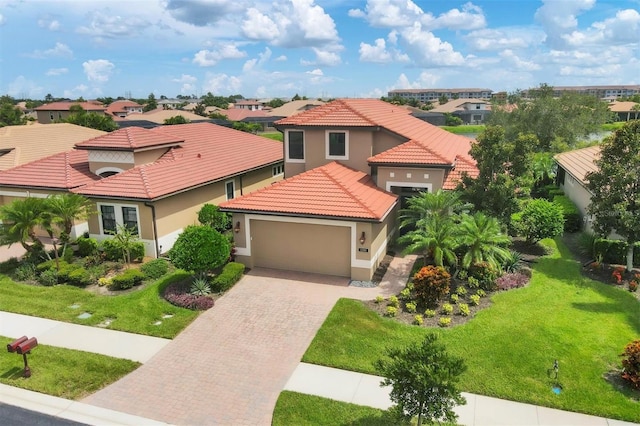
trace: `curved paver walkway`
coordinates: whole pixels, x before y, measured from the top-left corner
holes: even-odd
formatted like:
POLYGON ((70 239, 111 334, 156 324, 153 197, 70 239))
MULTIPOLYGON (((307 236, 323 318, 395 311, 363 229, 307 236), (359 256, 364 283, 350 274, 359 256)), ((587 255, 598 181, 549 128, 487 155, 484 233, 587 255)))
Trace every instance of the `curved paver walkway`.
POLYGON ((279 395, 317 331, 339 297, 371 299, 379 294, 388 295, 401 291, 415 256, 394 259, 381 285, 372 289, 348 287, 347 279, 262 269, 251 270, 228 294, 218 300, 214 308, 202 314, 174 340, 140 368, 108 387, 86 398, 81 402, 178 425, 270 425, 274 406, 279 395))

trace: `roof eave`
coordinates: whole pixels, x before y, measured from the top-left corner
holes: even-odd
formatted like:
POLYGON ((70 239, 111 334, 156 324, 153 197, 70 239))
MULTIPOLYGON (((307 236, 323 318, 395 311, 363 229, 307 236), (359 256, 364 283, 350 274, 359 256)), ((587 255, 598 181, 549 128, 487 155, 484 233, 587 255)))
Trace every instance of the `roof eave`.
MULTIPOLYGON (((388 210, 381 219, 375 218, 368 218, 345 216, 317 215, 313 214, 297 213, 278 212, 237 208, 219 207, 220 211, 233 213, 254 214, 268 216, 307 218, 335 220, 349 220, 359 222, 381 223, 388 214, 391 209, 388 210)), ((397 202, 397 199, 393 204, 394 206, 397 202)))

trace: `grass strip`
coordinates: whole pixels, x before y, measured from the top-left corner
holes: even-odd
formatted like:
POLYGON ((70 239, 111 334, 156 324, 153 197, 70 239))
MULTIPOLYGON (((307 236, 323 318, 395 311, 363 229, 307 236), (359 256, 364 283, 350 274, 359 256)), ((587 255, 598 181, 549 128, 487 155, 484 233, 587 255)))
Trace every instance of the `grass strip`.
MULTIPOLYGON (((39 345, 28 355, 28 363, 32 373, 30 378, 23 378, 23 356, 15 353, 9 353, 5 350, 0 351, 0 383, 67 399, 78 400, 116 381, 141 365, 133 361, 115 358, 103 355, 45 345, 39 345)), ((14 339, 0 337, 0 344, 3 348, 14 339)))
MULTIPOLYGON (((640 423, 639 393, 630 391, 615 380, 606 380, 605 376, 616 376, 621 365, 619 355, 625 345, 640 336, 640 303, 629 293, 582 276, 579 265, 562 242, 547 242, 555 247, 554 252, 535 263, 532 281, 527 287, 493 295, 491 307, 480 312, 466 324, 448 329, 435 329, 451 353, 465 358, 468 368, 461 381, 464 391, 522 402, 640 423), (558 396, 552 392, 553 380, 547 375, 555 359, 559 359, 562 393, 558 396)), ((418 342, 428 330, 424 328, 406 325, 379 316, 357 301, 342 298, 336 305, 319 331, 304 356, 302 361, 377 375, 373 362, 383 356, 386 348, 418 342)))
POLYGON ((86 290, 67 285, 59 285, 51 287, 34 286, 15 282, 4 275, 0 275, 0 310, 10 312, 84 325, 96 326, 110 319, 109 329, 166 338, 173 338, 198 316, 198 312, 174 306, 161 297, 162 290, 170 283, 184 279, 190 276, 186 271, 176 271, 141 289, 115 296, 97 295, 86 290), (83 312, 91 313, 91 317, 86 319, 77 318, 83 312), (78 306, 74 310, 71 306, 78 306))

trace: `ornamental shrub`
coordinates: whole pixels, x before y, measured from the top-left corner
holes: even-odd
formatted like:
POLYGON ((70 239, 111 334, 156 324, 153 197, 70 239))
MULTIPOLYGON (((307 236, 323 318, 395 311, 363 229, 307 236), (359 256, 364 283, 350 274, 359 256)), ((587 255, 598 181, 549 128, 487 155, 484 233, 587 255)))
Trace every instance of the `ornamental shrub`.
POLYGON ((228 239, 212 228, 208 226, 204 226, 188 225, 177 239, 169 253, 170 260, 176 267, 188 271, 201 273, 216 269, 221 266, 229 259, 231 247, 228 239))
POLYGON ((480 296, 477 294, 473 294, 475 295, 471 295, 470 298, 471 304, 475 306, 478 306, 480 302, 480 296))
POLYGON ((441 327, 448 327, 451 323, 451 318, 449 317, 441 317, 439 320, 438 325, 441 327))
POLYGON ((36 268, 34 264, 30 263, 25 263, 15 268, 15 278, 19 281, 28 281, 36 279, 36 268))
POLYGON ((398 296, 393 295, 389 297, 388 301, 388 305, 391 306, 396 307, 396 309, 399 305, 399 301, 397 297, 398 296))
POLYGON ((377 295, 375 298, 374 302, 377 304, 381 304, 384 300, 384 297, 380 295, 377 295))
POLYGON ((187 293, 189 289, 185 282, 180 281, 169 284, 163 292, 163 297, 170 303, 176 306, 193 310, 206 310, 210 308, 214 305, 214 300, 208 296, 198 296, 187 293))
POLYGON ((411 298, 411 290, 408 288, 404 288, 400 293, 400 299, 405 300, 410 300, 411 298))
POLYGON ((98 242, 95 238, 81 236, 81 237, 77 238, 76 242, 78 246, 78 256, 83 257, 90 256, 98 253, 98 242))
MULTIPOLYGON (((498 271, 494 268, 487 262, 481 262, 473 264, 469 269, 470 276, 476 279, 480 288, 486 291, 493 291, 495 288, 496 280, 498 276, 498 271)), ((471 286, 471 277, 469 280, 471 286)))
POLYGON ((398 308, 394 306, 387 306, 386 313, 387 316, 391 317, 395 317, 398 311, 398 308))
POLYGON ((450 299, 451 303, 456 304, 458 303, 459 299, 459 295, 457 294, 452 294, 450 297, 450 299))
POLYGON ((458 305, 459 314, 462 316, 468 316, 470 313, 470 309, 468 305, 463 303, 458 305))
POLYGON ((136 269, 127 269, 126 271, 112 278, 110 283, 108 285, 109 290, 122 290, 131 288, 134 286, 141 284, 145 277, 145 276, 140 270, 136 269))
POLYGON ((69 272, 67 277, 68 284, 78 287, 85 287, 89 285, 93 282, 91 275, 84 267, 77 267, 69 272))
POLYGON ((244 273, 245 267, 243 264, 235 262, 228 262, 223 268, 220 274, 215 277, 212 282, 212 290, 220 293, 228 290, 232 288, 242 277, 244 273))
POLYGON ((58 274, 56 270, 54 269, 49 269, 44 271, 38 276, 37 280, 41 285, 46 286, 50 286, 57 285, 58 283, 58 274))
POLYGON ((428 318, 432 318, 435 317, 436 313, 436 311, 431 309, 426 309, 424 313, 424 316, 428 318))
POLYGON ((414 316, 414 321, 412 322, 416 325, 420 325, 419 326, 423 325, 424 321, 423 316, 419 314, 418 314, 414 316))
POLYGON ((460 296, 463 296, 467 294, 467 290, 464 286, 460 286, 456 288, 456 294, 460 296))
POLYGON ((622 363, 623 367, 622 378, 628 382, 634 389, 640 390, 640 339, 632 342, 625 346, 624 352, 620 355, 623 357, 622 363))
POLYGON ((164 275, 168 272, 168 263, 165 259, 157 258, 145 263, 140 266, 140 271, 144 274, 146 278, 154 280, 158 279, 164 275))
POLYGON ((570 198, 564 195, 557 195, 553 197, 553 203, 559 206, 562 212, 564 220, 564 231, 571 233, 578 232, 581 228, 582 224, 582 220, 580 212, 576 206, 570 198))
POLYGON ((408 313, 414 313, 417 311, 417 307, 415 302, 410 302, 406 303, 405 307, 408 313))
POLYGON ((529 281, 528 277, 522 274, 518 273, 507 273, 498 278, 496 282, 497 288, 500 290, 510 290, 510 289, 523 287, 529 281))
POLYGON ((441 312, 444 315, 451 315, 453 312, 453 307, 452 305, 448 303, 445 303, 442 305, 441 312))
POLYGON ((422 268, 413 276, 414 289, 417 300, 421 303, 427 306, 432 306, 436 305, 438 301, 445 297, 449 293, 451 277, 449 273, 442 267, 429 265, 422 268))
MULTIPOLYGON (((604 239, 598 238, 594 243, 594 250, 595 258, 601 256, 603 262, 611 264, 626 264, 626 254, 628 245, 626 241, 604 239)), ((634 249, 634 267, 640 267, 640 242, 635 244, 634 249)))
POLYGON ((528 242, 533 243, 545 238, 552 238, 562 234, 564 227, 564 219, 562 207, 559 205, 544 199, 533 199, 528 202, 522 211, 520 216, 516 222, 512 224, 517 234, 526 238, 528 242))

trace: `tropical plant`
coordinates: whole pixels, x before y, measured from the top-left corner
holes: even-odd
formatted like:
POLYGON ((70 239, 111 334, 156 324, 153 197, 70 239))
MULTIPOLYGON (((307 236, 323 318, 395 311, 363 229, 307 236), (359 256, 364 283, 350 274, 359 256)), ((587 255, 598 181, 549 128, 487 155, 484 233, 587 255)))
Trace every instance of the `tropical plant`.
POLYGON ((465 250, 465 253, 462 259, 462 265, 465 269, 476 263, 487 262, 497 269, 501 266, 502 261, 507 257, 509 252, 504 246, 510 243, 510 238, 501 231, 500 226, 497 219, 489 217, 481 212, 477 212, 472 216, 466 215, 459 226, 460 228, 460 241, 465 250))
POLYGON ((419 302, 427 306, 431 306, 435 305, 437 301, 443 298, 449 293, 451 276, 444 268, 430 265, 422 268, 414 274, 413 281, 416 298, 419 302))
POLYGON ((211 288, 206 276, 199 276, 194 279, 191 285, 190 290, 190 294, 198 296, 202 296, 207 295, 211 293, 211 288))
POLYGON ((503 271, 507 273, 511 273, 516 272, 521 269, 522 265, 522 254, 515 250, 509 250, 508 255, 503 259, 502 267, 503 271))
POLYGON ((399 349, 389 349, 386 354, 387 358, 376 361, 376 366, 385 378, 382 382, 383 386, 393 386, 389 396, 397 406, 402 414, 410 418, 417 416, 417 425, 421 426, 423 418, 428 422, 439 421, 443 419, 449 422, 454 422, 457 416, 453 410, 456 405, 462 405, 467 402, 458 389, 459 377, 466 369, 463 359, 449 355, 444 346, 437 342, 436 334, 427 334, 421 344, 409 346, 399 349))
POLYGON ((423 219, 418 222, 418 228, 411 231, 400 237, 398 241, 403 244, 407 244, 404 253, 418 253, 422 254, 426 262, 428 257, 432 256, 434 263, 438 266, 444 266, 445 261, 450 265, 455 265, 457 262, 457 257, 455 251, 458 246, 458 241, 456 237, 456 228, 454 222, 446 218, 439 218, 434 216, 423 219))
POLYGON ((205 272, 216 268, 223 265, 229 258, 231 247, 228 239, 212 228, 208 226, 204 226, 188 225, 178 237, 169 253, 170 260, 178 268, 199 273, 205 272))
POLYGON ((557 204, 544 199, 534 199, 527 202, 518 219, 513 225, 519 234, 526 238, 527 242, 533 244, 544 238, 553 238, 562 234, 564 227, 564 220, 563 209, 557 204))
POLYGON ((0 241, 0 245, 10 245, 14 243, 20 243, 29 254, 43 249, 43 242, 37 237, 36 228, 47 225, 50 221, 47 214, 43 199, 29 197, 24 199, 17 199, 0 207, 0 219, 2 219, 0 241))
POLYGON ((446 218, 456 214, 464 213, 470 210, 471 205, 460 200, 461 193, 453 191, 447 191, 439 190, 434 193, 424 192, 420 192, 419 195, 412 197, 407 200, 407 208, 401 210, 399 218, 400 222, 399 227, 402 229, 410 226, 414 226, 419 222, 430 217, 434 216, 438 218, 446 218))
POLYGON ((75 220, 85 220, 95 213, 93 202, 87 198, 81 195, 73 193, 65 193, 50 196, 46 200, 46 206, 53 216, 52 222, 59 225, 63 233, 68 236, 71 234, 75 220))
POLYGON ((219 232, 223 232, 229 228, 230 223, 230 219, 228 214, 220 211, 218 206, 208 203, 203 205, 201 209, 197 212, 198 217, 198 221, 203 225, 210 226, 219 232))
POLYGON ((640 390, 640 340, 636 340, 626 345, 624 351, 621 355, 623 358, 622 362, 623 368, 622 378, 630 384, 632 388, 640 390))

